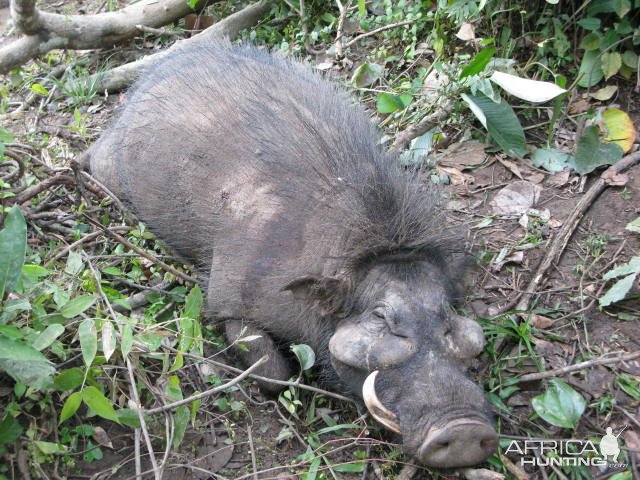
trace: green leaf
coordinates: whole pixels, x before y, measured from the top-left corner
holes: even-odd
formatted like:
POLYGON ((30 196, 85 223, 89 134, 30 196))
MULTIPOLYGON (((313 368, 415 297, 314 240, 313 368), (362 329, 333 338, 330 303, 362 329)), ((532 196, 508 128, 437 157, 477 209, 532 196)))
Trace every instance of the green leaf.
MULTIPOLYGON (((631 2, 628 0, 614 0, 613 2, 615 11, 620 18, 624 17, 625 16, 630 12, 631 8, 631 2)), ((636 7, 638 6, 636 3, 636 7)))
POLYGON ((622 55, 622 60, 624 64, 635 71, 639 70, 638 69, 638 54, 631 50, 626 50, 622 55))
POLYGON ((599 304, 602 308, 624 299, 632 287, 638 274, 634 273, 623 278, 615 283, 599 300, 599 304))
POLYGON ((586 51, 583 57, 578 74, 580 78, 578 85, 584 88, 592 87, 602 80, 604 73, 603 74, 600 58, 597 51, 591 50, 590 51, 586 51))
POLYGON ((549 381, 548 387, 545 393, 532 399, 532 405, 537 414, 546 421, 555 426, 574 429, 586 407, 586 403, 583 397, 565 382, 558 379, 554 379, 549 381))
POLYGON ((133 343, 133 336, 132 327, 125 323, 122 327, 121 339, 120 346, 123 358, 126 358, 131 350, 133 343))
POLYGON ((52 388, 59 391, 65 391, 63 392, 74 390, 82 385, 84 378, 84 372, 79 368, 75 367, 63 371, 53 379, 53 383, 52 388))
POLYGON ((23 429, 21 425, 8 413, 6 413, 0 422, 0 447, 10 444, 14 443, 18 439, 22 433, 23 429))
POLYGON ((581 26, 583 28, 590 31, 595 31, 599 29, 601 24, 601 20, 599 18, 595 17, 587 17, 578 21, 577 24, 581 26))
POLYGON ((583 175, 588 174, 600 166, 616 164, 622 158, 623 152, 619 145, 612 143, 605 143, 600 140, 598 127, 594 126, 585 127, 582 137, 579 139, 575 156, 575 162, 574 169, 579 173, 583 175))
POLYGON ((305 344, 297 344, 295 345, 291 345, 290 348, 293 352, 297 358, 302 370, 304 371, 310 369, 314 365, 315 361, 315 354, 312 348, 305 344))
POLYGON ((477 53, 469 64, 465 67, 463 69, 460 75, 461 79, 471 75, 475 75, 483 71, 492 58, 496 52, 496 48, 493 46, 489 46, 477 53))
POLYGON ((84 267, 84 261, 79 253, 73 252, 75 251, 70 251, 67 258, 66 266, 64 272, 72 276, 77 276, 83 271, 84 267))
POLYGON ((609 271, 603 276, 603 280, 607 281, 620 276, 640 273, 640 256, 633 256, 627 263, 617 267, 609 271))
POLYGON ((82 393, 82 399, 86 405, 98 415, 105 419, 120 423, 119 419, 110 401, 94 386, 87 386, 82 393))
POLYGON ((636 401, 640 400, 640 382, 626 373, 624 373, 617 376, 616 380, 616 384, 626 393, 636 401))
POLYGON ((200 287, 196 284, 190 291, 185 300, 184 317, 187 317, 197 321, 200 317, 203 303, 203 298, 202 293, 200 287))
POLYGON ((622 58, 619 52, 606 52, 601 55, 601 60, 602 70, 606 79, 608 79, 617 73, 622 65, 622 58))
POLYGON ((124 276, 124 272, 123 271, 116 267, 106 267, 100 271, 103 273, 110 275, 116 276, 120 276, 120 277, 124 276))
POLYGON ((79 325, 78 330, 79 337, 82 355, 86 366, 90 367, 97 353, 97 331, 94 319, 86 319, 79 325))
POLYGON ((135 429, 139 429, 141 425, 140 423, 140 419, 138 414, 135 410, 127 408, 122 408, 115 411, 121 424, 126 425, 135 429))
POLYGON ((580 43, 579 48, 589 51, 596 50, 600 48, 600 44, 602 40, 601 35, 597 32, 591 32, 583 37, 580 43))
POLYGON ((30 281, 34 282, 38 280, 38 278, 46 276, 50 273, 48 269, 38 265, 29 264, 22 267, 22 271, 23 275, 29 279, 30 281))
POLYGON ((411 100, 411 95, 407 94, 396 95, 384 92, 378 96, 376 103, 376 107, 379 113, 387 114, 406 108, 409 104, 411 100))
POLYGON ((573 163, 572 155, 561 152, 554 148, 538 148, 533 153, 531 157, 533 163, 536 167, 543 168, 550 172, 558 172, 571 167, 573 163))
POLYGON ((33 444, 44 454, 49 455, 58 454, 62 454, 66 453, 66 447, 60 444, 52 442, 40 441, 33 441, 33 444))
POLYGON ((359 473, 364 471, 365 463, 361 461, 358 462, 339 465, 332 467, 333 470, 339 472, 348 472, 359 473))
POLYGON ((190 414, 189 410, 187 406, 179 406, 175 411, 173 415, 174 423, 175 427, 173 440, 172 445, 174 449, 177 449, 183 441, 186 429, 188 425, 190 418, 190 414))
POLYGON ((630 231, 636 233, 640 233, 640 216, 627 224, 625 228, 630 231))
POLYGON ((484 95, 472 95, 462 94, 462 98, 467 102, 476 116, 478 116, 477 109, 481 112, 486 122, 485 126, 493 138, 507 155, 519 157, 526 155, 526 142, 523 129, 515 113, 509 104, 505 100, 501 98, 499 103, 496 103, 484 95))
POLYGON ((63 333, 65 329, 63 325, 57 324, 52 324, 47 327, 44 331, 39 334, 33 342, 32 345, 35 349, 41 351, 49 346, 63 333))
POLYGON ((74 392, 66 399, 61 411, 58 423, 59 425, 71 417, 78 409, 81 403, 83 396, 83 392, 74 392))
POLYGON ((49 94, 49 92, 45 87, 38 83, 35 83, 31 85, 31 90, 34 92, 45 96, 49 94))
POLYGON ((358 0, 358 9, 359 15, 362 19, 363 18, 366 16, 366 0, 358 0))
POLYGON ((364 63, 357 68, 352 77, 352 81, 355 86, 359 88, 363 88, 371 85, 377 81, 380 77, 384 71, 384 67, 378 64, 374 64, 364 63))
POLYGON ((96 300, 96 296, 92 295, 79 295, 66 303, 61 309, 60 307, 59 313, 68 319, 76 317, 89 308, 94 304, 96 300))
POLYGON ((50 383, 51 376, 55 373, 55 369, 43 354, 34 348, 20 341, 10 339, 0 336, 0 368, 4 369, 7 373, 17 381, 36 388, 42 388, 50 383))
POLYGON ((4 221, 4 225, 0 233, 0 274, 0 303, 4 297, 5 292, 12 292, 15 285, 20 277, 25 258, 27 242, 27 228, 25 219, 20 209, 14 205, 8 212, 4 221))

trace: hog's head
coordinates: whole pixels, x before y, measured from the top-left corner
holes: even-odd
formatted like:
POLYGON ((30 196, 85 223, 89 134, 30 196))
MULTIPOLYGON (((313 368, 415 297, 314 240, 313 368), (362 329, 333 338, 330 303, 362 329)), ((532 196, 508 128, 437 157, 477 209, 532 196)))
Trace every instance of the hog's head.
MULTIPOLYGON (((401 435, 405 451, 425 465, 444 468, 468 466, 482 462, 494 452, 499 441, 491 422, 491 415, 482 390, 465 376, 465 364, 483 350, 484 336, 481 328, 475 321, 455 314, 451 306, 451 280, 441 267, 427 261, 381 263, 367 271, 363 280, 351 288, 348 312, 339 323, 329 343, 331 363, 342 380, 355 392, 360 392, 367 407, 375 419, 389 429, 401 435)), ((314 292, 333 290, 335 297, 339 297, 340 279, 317 279, 314 292)))

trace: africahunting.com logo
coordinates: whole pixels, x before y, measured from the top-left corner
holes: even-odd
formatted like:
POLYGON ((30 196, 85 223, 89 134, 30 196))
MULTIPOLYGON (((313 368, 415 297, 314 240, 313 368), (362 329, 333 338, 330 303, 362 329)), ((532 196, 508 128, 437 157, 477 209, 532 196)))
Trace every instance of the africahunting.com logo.
POLYGON ((505 454, 513 453, 521 456, 520 465, 547 466, 588 466, 626 468, 626 464, 618 463, 618 458, 620 454, 618 439, 622 431, 615 436, 609 426, 599 443, 598 447, 590 440, 550 440, 544 439, 512 440, 505 451, 505 454))

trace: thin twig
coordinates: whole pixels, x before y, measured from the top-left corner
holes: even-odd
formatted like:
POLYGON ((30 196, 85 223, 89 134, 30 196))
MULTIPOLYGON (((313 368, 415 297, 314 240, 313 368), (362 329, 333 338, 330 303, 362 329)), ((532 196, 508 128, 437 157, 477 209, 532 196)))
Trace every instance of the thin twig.
POLYGON ((348 48, 354 44, 358 41, 369 36, 371 36, 383 31, 415 23, 415 20, 406 20, 386 25, 364 33, 358 35, 343 45, 343 48, 348 48))
POLYGON ((155 408, 143 410, 143 414, 154 414, 164 412, 206 397, 224 390, 238 383, 249 376, 250 376, 251 372, 268 360, 268 356, 266 354, 257 361, 246 370, 232 380, 222 385, 217 386, 200 393, 191 396, 181 400, 155 408))
POLYGON ((562 375, 571 372, 587 368, 598 365, 604 365, 627 361, 633 360, 640 357, 640 351, 638 351, 614 357, 598 358, 557 369, 523 375, 518 377, 517 381, 522 382, 538 380, 562 375))
POLYGON ((500 454, 500 458, 503 464, 508 471, 518 480, 529 480, 529 475, 523 470, 504 455, 500 454))
MULTIPOLYGON (((44 266, 46 268, 50 267, 54 263, 58 260, 66 255, 71 251, 82 244, 90 241, 94 239, 99 236, 104 234, 104 230, 100 230, 95 232, 90 233, 73 243, 67 246, 63 249, 51 259, 46 262, 44 266)), ((109 230, 126 232, 125 233, 131 229, 131 227, 125 226, 117 226, 113 227, 109 227, 108 231, 109 230)))
POLYGON ((247 432, 250 452, 251 456, 252 467, 252 471, 254 480, 258 480, 258 473, 256 456, 253 442, 252 431, 250 424, 247 428, 247 432))
MULTIPOLYGON (((278 385, 295 387, 317 393, 340 400, 353 403, 353 399, 339 394, 298 382, 275 379, 253 374, 248 376, 254 379, 278 385)), ((208 358, 186 353, 183 353, 184 356, 190 358, 208 363, 217 367, 236 373, 241 373, 242 370, 208 358)), ((163 347, 175 352, 178 352, 174 348, 163 345, 163 347)))

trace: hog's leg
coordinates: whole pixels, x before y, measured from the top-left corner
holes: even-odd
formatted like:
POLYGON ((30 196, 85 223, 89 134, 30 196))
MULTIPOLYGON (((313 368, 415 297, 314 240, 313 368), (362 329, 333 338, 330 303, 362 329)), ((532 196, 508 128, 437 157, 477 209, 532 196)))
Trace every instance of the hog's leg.
MULTIPOLYGON (((246 342, 242 342, 245 348, 234 347, 234 352, 247 367, 253 364, 264 355, 268 355, 268 361, 253 371, 257 375, 280 380, 285 380, 289 379, 292 373, 287 361, 278 348, 276 344, 269 334, 241 320, 235 319, 226 319, 224 322, 224 332, 227 342, 231 345, 235 343, 239 338, 245 338, 251 336, 260 336, 260 338, 246 342)), ((258 381, 259 386, 264 392, 275 395, 285 388, 283 385, 279 385, 264 381, 258 381)))

